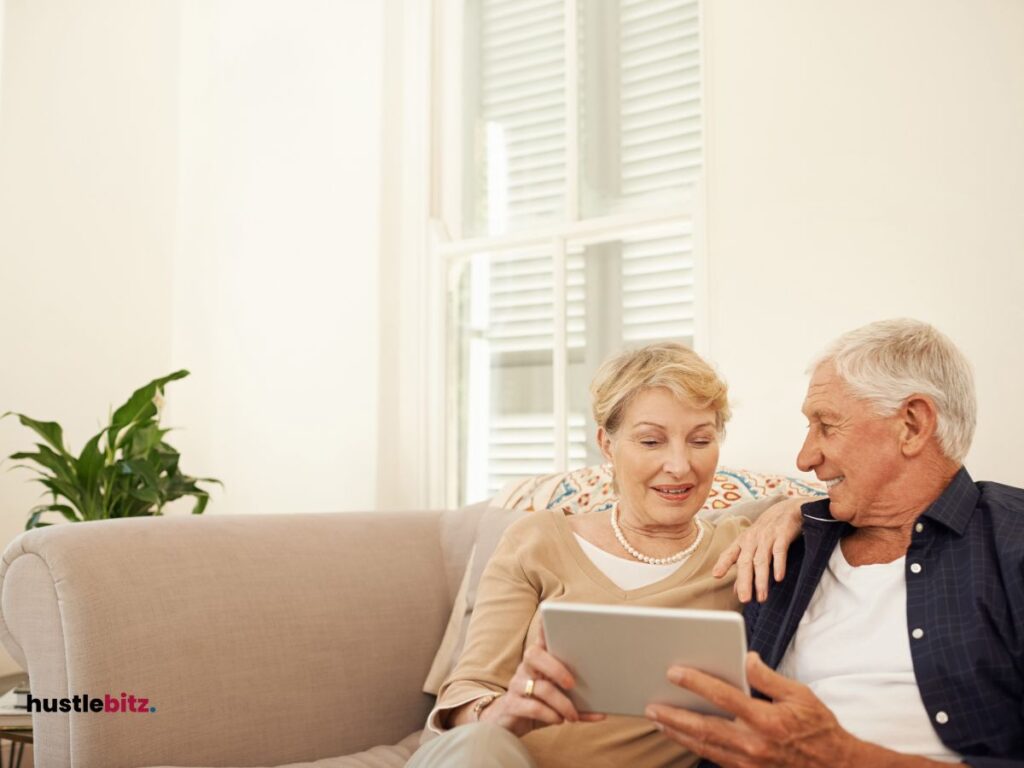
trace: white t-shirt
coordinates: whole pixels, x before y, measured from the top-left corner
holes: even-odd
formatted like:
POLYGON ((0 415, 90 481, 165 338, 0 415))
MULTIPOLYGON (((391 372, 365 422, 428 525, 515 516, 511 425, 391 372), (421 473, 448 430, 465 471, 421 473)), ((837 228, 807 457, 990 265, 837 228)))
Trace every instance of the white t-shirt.
POLYGON ((681 567, 689 558, 684 558, 679 562, 663 565, 654 565, 640 561, 628 560, 609 553, 589 542, 578 534, 573 534, 584 552, 599 570, 620 588, 627 591, 642 588, 666 578, 681 567))
POLYGON ((942 744, 928 717, 914 675, 910 644, 922 638, 911 636, 906 613, 905 557, 886 564, 851 566, 844 557, 841 546, 837 545, 778 670, 781 674, 806 684, 833 711, 842 727, 860 739, 900 752, 953 762, 960 757, 942 744))

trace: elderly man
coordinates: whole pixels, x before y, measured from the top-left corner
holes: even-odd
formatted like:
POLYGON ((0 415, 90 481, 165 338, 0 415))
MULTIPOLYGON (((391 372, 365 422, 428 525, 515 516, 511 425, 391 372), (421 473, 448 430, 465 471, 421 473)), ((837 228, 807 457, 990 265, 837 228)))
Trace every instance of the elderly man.
POLYGON ((962 761, 974 766, 1024 766, 1024 491, 994 483, 975 483, 962 465, 975 426, 975 396, 969 364, 955 346, 929 324, 897 319, 872 324, 842 336, 814 366, 803 409, 810 425, 797 465, 827 483, 828 499, 804 505, 804 537, 790 548, 788 576, 771 587, 766 601, 746 608, 749 643, 748 680, 763 698, 754 698, 693 669, 673 668, 668 675, 675 683, 707 697, 737 716, 731 721, 653 705, 647 713, 671 738, 722 766, 920 766, 962 761))

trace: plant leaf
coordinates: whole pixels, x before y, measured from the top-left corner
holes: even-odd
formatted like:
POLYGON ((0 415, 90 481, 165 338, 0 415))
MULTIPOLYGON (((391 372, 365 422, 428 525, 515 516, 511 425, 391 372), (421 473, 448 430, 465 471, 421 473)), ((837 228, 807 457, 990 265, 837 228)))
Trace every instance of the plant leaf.
MULTIPOLYGON (((9 456, 10 459, 19 460, 30 460, 53 473, 56 478, 67 483, 75 483, 76 475, 73 457, 67 454, 59 454, 47 446, 40 444, 36 444, 38 451, 34 453, 30 452, 18 452, 9 456)), ((26 467, 46 476, 41 470, 35 467, 27 467, 27 465, 20 465, 26 467)))
POLYGON ((189 375, 188 370, 180 370, 165 376, 154 380, 136 390, 125 403, 116 410, 111 418, 111 428, 115 434, 126 426, 141 419, 151 418, 156 414, 157 410, 153 400, 158 391, 162 393, 165 385, 171 381, 180 379, 189 375))
POLYGON ((61 454, 67 455, 67 451, 64 445, 62 428, 57 422, 46 422, 33 419, 23 414, 12 412, 8 412, 0 416, 1 419, 11 415, 17 416, 21 424, 33 430, 45 440, 48 445, 61 454))
POLYGON ((160 444, 163 434, 167 430, 161 430, 155 422, 146 422, 129 427, 122 440, 121 445, 126 458, 136 458, 147 457, 160 444))
POLYGON ((48 504, 46 505, 38 505, 31 510, 32 515, 38 512, 42 513, 49 512, 58 512, 64 516, 69 522, 81 522, 81 517, 77 512, 69 506, 60 504, 48 504))
POLYGON ((131 494, 134 498, 146 503, 146 506, 141 514, 148 514, 151 506, 159 505, 161 500, 160 496, 157 490, 152 488, 140 488, 131 490, 131 494))
POLYGON ((142 480, 145 485, 150 488, 155 489, 159 486, 159 480, 156 470, 146 461, 139 459, 133 459, 121 462, 129 470, 124 474, 130 474, 142 480))
POLYGON ((209 501, 209 494, 202 491, 200 491, 194 494, 196 501, 192 511, 192 515, 202 514, 206 507, 209 501))
POLYGON ((47 512, 58 512, 71 522, 78 522, 82 520, 77 513, 71 508, 65 505, 57 504, 51 504, 47 505, 39 505, 30 510, 30 515, 25 527, 25 530, 49 524, 40 522, 40 517, 47 512))
POLYGON ((35 528, 51 525, 50 523, 40 522, 39 518, 45 510, 39 510, 32 513, 26 523, 25 527, 25 531, 35 528))
POLYGON ((99 442, 106 430, 103 430, 88 441, 81 452, 75 464, 78 478, 86 491, 91 493, 95 488, 97 480, 105 458, 98 448, 99 442))
POLYGON ((46 487, 53 494, 54 498, 61 496, 65 498, 70 504, 78 509, 83 511, 83 517, 88 518, 84 513, 84 509, 79 492, 79 488, 74 483, 68 483, 56 478, 43 476, 35 479, 40 483, 46 487))

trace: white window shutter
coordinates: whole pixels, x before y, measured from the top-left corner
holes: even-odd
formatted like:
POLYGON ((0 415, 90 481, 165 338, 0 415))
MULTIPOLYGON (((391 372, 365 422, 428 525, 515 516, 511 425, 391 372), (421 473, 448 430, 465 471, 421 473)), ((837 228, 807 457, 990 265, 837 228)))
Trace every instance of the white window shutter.
POLYGON ((693 257, 690 235, 622 242, 622 341, 629 343, 642 343, 664 339, 679 339, 692 343, 695 319, 693 257))
MULTIPOLYGON (((491 264, 490 300, 491 314, 490 338, 493 352, 540 352, 551 353, 553 349, 553 262, 550 256, 523 256, 514 253, 492 257, 491 264)), ((582 252, 578 251, 567 256, 567 323, 568 343, 570 348, 582 348, 584 344, 584 281, 582 252)))
MULTIPOLYGON (((492 495, 496 494, 507 481, 551 472, 554 459, 553 435, 554 431, 553 416, 541 414, 507 416, 493 420, 490 434, 488 492, 492 495)), ((586 417, 580 413, 569 413, 570 466, 581 466, 586 456, 586 417)))
POLYGON ((620 81, 621 195, 626 202, 694 184, 701 169, 702 147, 701 122, 701 83, 698 3, 675 0, 620 0, 620 81))
MULTIPOLYGON (((524 230, 537 223, 564 222, 567 177, 568 142, 581 139, 567 134, 565 90, 564 0, 479 0, 475 45, 476 150, 469 160, 475 180, 469 200, 478 233, 492 235, 524 230)), ((698 0, 577 0, 619 4, 613 45, 617 45, 617 100, 607 151, 618 160, 608 182, 609 194, 626 210, 642 209, 649 202, 661 208, 700 176, 702 158, 699 5, 698 0)), ((695 317, 692 242, 689 233, 666 237, 613 237, 620 245, 620 338, 607 340, 609 348, 667 338, 692 341, 695 317)), ((549 254, 499 251, 489 258, 489 316, 485 333, 493 370, 504 371, 537 364, 553 353, 553 261, 549 254)), ((487 487, 494 494, 507 480, 554 471, 554 415, 524 400, 492 407, 487 429, 477 447, 486 445, 487 487)), ((583 249, 570 247, 567 257, 567 339, 570 352, 586 348, 586 273, 583 249)), ((569 413, 569 464, 577 467, 586 460, 587 415, 569 413)))
POLYGON ((479 117, 483 125, 483 183, 478 186, 477 220, 486 223, 489 234, 498 234, 540 220, 561 216, 565 184, 566 137, 564 23, 563 0, 481 0, 479 117))

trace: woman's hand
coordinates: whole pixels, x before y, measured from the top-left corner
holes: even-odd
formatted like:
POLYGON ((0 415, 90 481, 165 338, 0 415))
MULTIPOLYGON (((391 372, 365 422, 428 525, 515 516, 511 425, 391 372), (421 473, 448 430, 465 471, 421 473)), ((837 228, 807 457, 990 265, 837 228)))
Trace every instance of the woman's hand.
POLYGON ((565 692, 575 685, 574 679, 564 665, 548 653, 542 630, 539 639, 525 651, 523 659, 509 683, 507 692, 481 711, 480 720, 492 722, 505 728, 518 736, 522 736, 536 728, 568 722, 593 722, 605 719, 603 714, 589 713, 579 714, 565 692))
POLYGON ((800 534, 802 526, 801 506, 811 500, 800 496, 786 499, 771 506, 724 551, 714 566, 713 575, 717 578, 722 578, 735 562, 737 569, 735 591, 740 601, 746 603, 750 601, 755 590, 759 603, 767 599, 770 572, 774 569, 775 581, 781 581, 785 576, 786 557, 789 546, 800 534))

